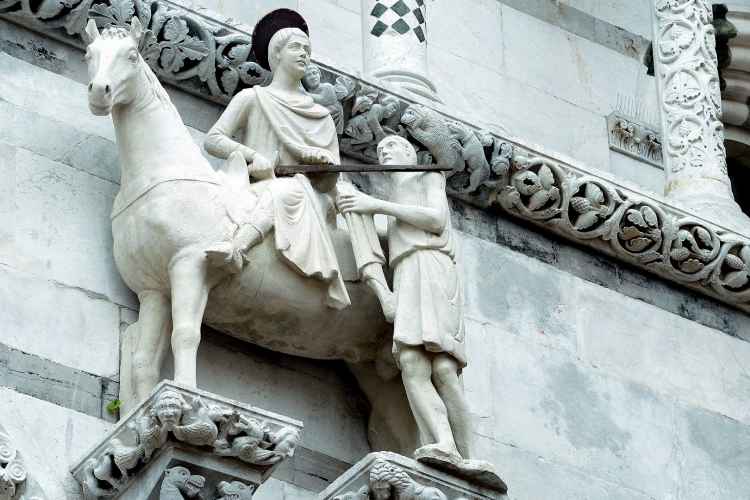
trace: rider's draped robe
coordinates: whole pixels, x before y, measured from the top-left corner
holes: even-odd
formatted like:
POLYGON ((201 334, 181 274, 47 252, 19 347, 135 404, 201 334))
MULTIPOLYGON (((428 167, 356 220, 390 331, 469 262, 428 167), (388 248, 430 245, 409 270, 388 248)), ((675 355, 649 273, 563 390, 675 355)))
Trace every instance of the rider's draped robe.
MULTIPOLYGON (((341 163, 336 128, 328 109, 315 103, 309 95, 301 93, 278 95, 270 88, 255 87, 240 92, 232 100, 206 138, 206 149, 213 155, 225 158, 246 146, 272 161, 278 151, 280 164, 296 164, 300 162, 293 151, 311 147, 324 151, 332 163, 341 163), (241 129, 240 143, 231 138, 241 129)), ((323 193, 317 193, 306 176, 298 175, 293 178, 279 178, 270 183, 273 203, 272 213, 276 247, 289 264, 302 274, 328 283, 328 306, 342 308, 350 304, 332 242, 326 226, 326 210, 321 201, 323 193)), ((384 263, 383 255, 371 224, 362 225, 362 219, 347 218, 359 269, 364 263, 375 262, 384 263)), ((264 210, 255 213, 262 216, 264 210)))

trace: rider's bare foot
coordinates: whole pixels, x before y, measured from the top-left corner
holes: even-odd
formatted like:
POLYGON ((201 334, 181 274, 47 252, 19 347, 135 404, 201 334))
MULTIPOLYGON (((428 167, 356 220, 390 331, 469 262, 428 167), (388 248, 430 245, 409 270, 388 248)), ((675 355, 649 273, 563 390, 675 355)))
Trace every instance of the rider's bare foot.
POLYGON ((221 242, 208 249, 205 253, 209 264, 217 267, 224 268, 231 274, 238 274, 242 271, 244 260, 240 251, 230 242, 221 242))

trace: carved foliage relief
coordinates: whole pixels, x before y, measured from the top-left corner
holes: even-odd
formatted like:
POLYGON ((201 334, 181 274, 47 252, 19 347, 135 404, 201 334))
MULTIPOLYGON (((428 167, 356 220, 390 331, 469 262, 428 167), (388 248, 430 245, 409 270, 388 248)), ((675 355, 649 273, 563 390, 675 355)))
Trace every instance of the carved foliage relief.
POLYGON ((721 100, 712 12, 710 3, 705 0, 656 0, 656 15, 658 26, 658 41, 656 53, 658 78, 662 91, 662 110, 666 139, 667 167, 669 176, 695 176, 697 170, 717 169, 719 173, 726 175, 726 165, 721 117, 721 100))
MULTIPOLYGON (((750 312, 750 242, 735 233, 719 231, 653 199, 566 165, 535 155, 490 132, 451 120, 431 108, 414 104, 383 89, 322 67, 308 81, 309 92, 336 113, 342 153, 366 162, 376 162, 375 146, 385 135, 394 133, 410 139, 417 149, 421 164, 435 162, 453 167, 446 183, 451 196, 484 208, 496 207, 666 278, 750 312)), ((100 27, 124 23, 135 14, 149 30, 141 45, 142 54, 161 78, 179 85, 182 89, 224 103, 244 87, 266 84, 271 75, 254 62, 250 51, 250 28, 230 25, 189 10, 168 0, 42 0, 33 4, 27 0, 0 0, 0 14, 58 35, 69 34, 67 40, 82 46, 80 35, 88 16, 94 17, 100 27)), ((664 154, 672 158, 670 175, 691 175, 708 164, 725 171, 719 94, 710 6, 703 0, 656 0, 661 37, 658 52, 665 95, 665 115, 669 121, 664 154)), ((638 137, 655 159, 661 155, 659 137, 638 137)), ((635 133, 624 120, 617 131, 623 142, 635 142, 635 133)))
POLYGON ((79 43, 88 17, 95 19, 100 29, 112 25, 126 25, 133 16, 137 16, 148 31, 142 40, 140 49, 142 54, 160 78, 172 82, 180 82, 190 90, 220 102, 226 102, 241 89, 270 81, 270 74, 254 61, 251 55, 251 35, 235 28, 186 9, 176 4, 159 0, 42 0, 36 3, 25 0, 0 0, 0 13, 19 21, 57 30, 68 35, 79 43))
MULTIPOLYGON (((92 455, 75 474, 83 488, 86 498, 107 498, 115 496, 124 490, 133 478, 155 455, 170 440, 196 447, 220 457, 231 457, 260 468, 270 468, 292 456, 301 436, 296 428, 268 424, 254 416, 224 405, 205 401, 198 396, 188 396, 176 388, 165 386, 146 405, 128 419, 108 442, 92 455)), ((178 490, 184 494, 202 487, 201 476, 193 476, 183 468, 168 473, 163 484, 176 495, 178 490)), ((172 497, 163 493, 163 498, 183 498, 179 496, 172 497)))

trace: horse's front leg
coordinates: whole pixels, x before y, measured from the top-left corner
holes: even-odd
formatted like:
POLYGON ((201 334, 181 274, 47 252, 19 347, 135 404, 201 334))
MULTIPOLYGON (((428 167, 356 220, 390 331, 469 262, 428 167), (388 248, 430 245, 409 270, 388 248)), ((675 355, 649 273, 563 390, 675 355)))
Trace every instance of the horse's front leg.
POLYGON ((174 381, 192 387, 196 387, 197 352, 201 337, 201 326, 210 287, 207 281, 207 263, 202 251, 196 254, 183 256, 171 264, 169 274, 171 283, 173 328, 171 342, 174 359, 174 381))
POLYGON ((167 351, 171 314, 169 297, 158 291, 146 291, 139 294, 140 307, 138 321, 128 327, 121 348, 120 398, 122 402, 121 415, 125 414, 148 396, 150 392, 159 381, 161 367, 167 351))

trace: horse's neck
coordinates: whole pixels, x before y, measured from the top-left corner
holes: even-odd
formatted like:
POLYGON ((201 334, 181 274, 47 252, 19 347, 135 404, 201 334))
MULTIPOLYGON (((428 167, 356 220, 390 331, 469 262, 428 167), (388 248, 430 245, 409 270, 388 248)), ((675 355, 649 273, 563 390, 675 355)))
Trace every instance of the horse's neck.
POLYGON ((159 168, 173 168, 177 166, 186 173, 201 172, 210 167, 193 141, 179 115, 170 102, 157 96, 152 86, 160 84, 153 82, 147 77, 145 68, 139 75, 137 96, 132 103, 114 109, 112 114, 121 166, 121 183, 122 187, 145 175, 153 176, 159 168))

